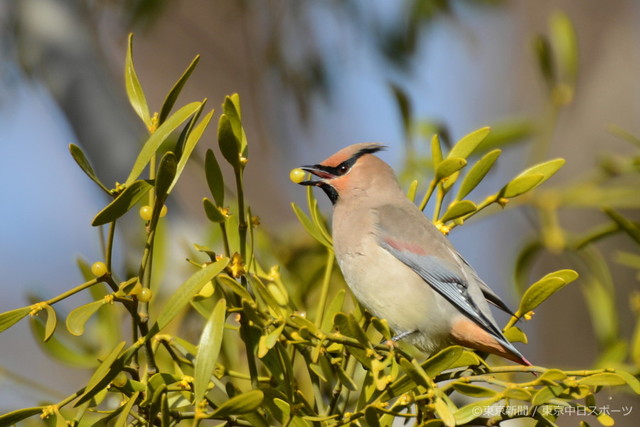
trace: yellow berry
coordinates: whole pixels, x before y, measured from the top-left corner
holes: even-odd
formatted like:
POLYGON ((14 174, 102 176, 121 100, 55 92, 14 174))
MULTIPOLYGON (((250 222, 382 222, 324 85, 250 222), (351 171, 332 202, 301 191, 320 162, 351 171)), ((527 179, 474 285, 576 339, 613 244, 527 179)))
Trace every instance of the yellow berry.
POLYGON ((151 300, 152 296, 152 291, 148 288, 143 288, 139 293, 137 296, 138 301, 143 302, 147 302, 151 300))
POLYGON ((159 217, 163 217, 166 216, 168 210, 166 205, 162 205, 164 206, 162 207, 160 212, 159 217))
POLYGON ((117 374, 117 376, 113 379, 112 384, 117 387, 124 387, 126 384, 128 380, 126 373, 122 371, 117 374))
POLYGON ((306 173, 301 169, 300 168, 296 168, 291 170, 289 177, 291 181, 295 183, 299 183, 303 181, 305 177, 306 173))
POLYGON ((96 277, 100 277, 104 276, 107 272, 107 268, 105 264, 102 262, 95 262, 91 267, 91 271, 96 277))
POLYGON ((139 213, 140 216, 143 220, 147 221, 151 220, 153 210, 151 206, 145 205, 140 208, 139 213))

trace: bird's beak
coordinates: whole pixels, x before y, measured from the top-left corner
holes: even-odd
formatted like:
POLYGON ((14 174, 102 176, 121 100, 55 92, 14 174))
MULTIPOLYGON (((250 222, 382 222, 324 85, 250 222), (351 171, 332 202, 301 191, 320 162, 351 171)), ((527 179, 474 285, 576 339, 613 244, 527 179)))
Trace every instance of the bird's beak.
POLYGON ((327 171, 325 169, 322 165, 309 165, 305 166, 302 166, 299 168, 320 178, 320 180, 313 180, 303 181, 298 184, 302 185, 313 186, 318 186, 322 184, 325 180, 335 178, 335 176, 327 171))

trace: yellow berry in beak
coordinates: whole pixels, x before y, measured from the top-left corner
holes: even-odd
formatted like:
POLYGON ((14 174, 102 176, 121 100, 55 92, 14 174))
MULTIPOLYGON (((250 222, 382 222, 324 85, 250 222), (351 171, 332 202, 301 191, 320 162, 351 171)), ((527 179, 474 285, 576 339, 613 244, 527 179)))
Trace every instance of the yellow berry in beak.
POLYGON ((299 183, 303 181, 305 177, 306 173, 301 169, 300 168, 296 168, 291 170, 289 177, 291 181, 295 183, 299 183))

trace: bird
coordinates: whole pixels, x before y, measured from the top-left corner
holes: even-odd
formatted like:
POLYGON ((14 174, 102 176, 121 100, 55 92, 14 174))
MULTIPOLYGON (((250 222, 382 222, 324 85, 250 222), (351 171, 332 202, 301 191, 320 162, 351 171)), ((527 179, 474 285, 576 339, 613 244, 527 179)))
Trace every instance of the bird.
POLYGON ((347 284, 358 301, 374 316, 386 320, 394 333, 393 341, 406 340, 427 354, 432 354, 450 345, 458 345, 499 356, 522 365, 531 366, 530 362, 510 343, 495 322, 489 303, 512 315, 511 310, 462 257, 450 242, 404 193, 392 168, 374 154, 387 148, 379 143, 359 143, 343 148, 320 163, 299 167, 314 176, 297 184, 318 187, 327 195, 333 206, 331 229, 335 256, 347 284))

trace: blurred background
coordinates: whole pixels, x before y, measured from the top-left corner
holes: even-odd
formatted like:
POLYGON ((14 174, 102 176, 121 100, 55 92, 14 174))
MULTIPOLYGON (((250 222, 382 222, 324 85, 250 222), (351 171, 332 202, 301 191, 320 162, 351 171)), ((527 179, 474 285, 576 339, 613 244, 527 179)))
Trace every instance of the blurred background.
MULTIPOLYGON (((563 208, 548 218, 534 210, 508 209, 503 213, 475 218, 449 236, 478 273, 514 308, 520 295, 513 285, 514 265, 521 250, 548 220, 558 222, 561 234, 548 234, 529 278, 529 283, 551 270, 573 267, 562 254, 563 240, 608 222, 599 206, 607 204, 636 219, 640 201, 638 173, 622 168, 639 152, 630 135, 640 136, 640 3, 634 0, 538 0, 461 0, 343 1, 131 0, 8 0, 0 3, 0 144, 4 158, 0 172, 0 313, 29 304, 28 294, 47 299, 83 281, 74 264, 79 256, 91 262, 100 258, 99 235, 89 222, 107 201, 77 167, 68 153, 69 142, 82 146, 105 184, 124 181, 147 132, 127 102, 123 78, 127 36, 134 32, 134 62, 152 112, 159 110, 164 96, 197 53, 202 58, 179 100, 183 103, 208 98, 208 107, 218 108, 226 94, 240 93, 250 149, 250 162, 246 170, 246 186, 253 213, 261 217, 261 227, 277 239, 302 233, 289 204, 304 201, 304 191, 288 181, 289 170, 301 164, 317 163, 345 145, 366 141, 382 142, 390 148, 380 155, 402 175, 405 183, 428 176, 429 139, 437 131, 449 144, 481 126, 493 126, 494 143, 505 146, 498 168, 475 196, 479 199, 494 191, 527 166, 551 157, 566 157, 567 165, 545 187, 568 188, 580 180, 581 201, 558 199, 563 208), (540 63, 542 40, 562 40, 562 15, 573 24, 578 51, 575 61, 551 76, 540 63)), ((620 252, 638 254, 638 243, 622 234, 601 241, 596 253, 606 266, 605 284, 595 285, 586 279, 568 286, 539 309, 532 321, 523 326, 530 339, 522 351, 537 365, 584 369, 599 364, 640 365, 640 351, 633 342, 638 316, 632 305, 639 287, 637 271, 620 263, 620 252), (594 299, 606 306, 600 315, 594 299)), ((89 373, 51 361, 38 348, 26 320, 0 335, 0 412, 74 392, 89 373)), ((184 242, 197 242, 207 223, 200 200, 208 194, 202 168, 187 169, 169 207, 177 260, 184 256, 184 242)), ((213 125, 199 148, 217 148, 213 125)), ((625 397, 615 398, 610 407, 622 407, 625 397)), ((330 205, 321 197, 323 211, 330 214, 330 205)))

